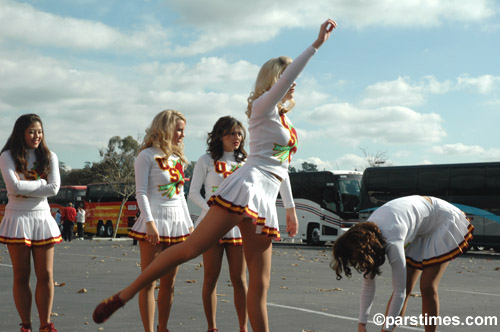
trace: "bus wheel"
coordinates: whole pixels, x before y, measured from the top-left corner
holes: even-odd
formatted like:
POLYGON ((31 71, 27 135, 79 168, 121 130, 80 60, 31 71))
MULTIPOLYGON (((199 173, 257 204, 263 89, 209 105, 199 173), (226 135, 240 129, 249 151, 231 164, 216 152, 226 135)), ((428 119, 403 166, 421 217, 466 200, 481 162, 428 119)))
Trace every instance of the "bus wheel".
POLYGON ((113 237, 113 225, 111 221, 108 221, 106 224, 105 231, 106 235, 104 236, 109 237, 113 237))
POLYGON ((315 223, 312 223, 308 225, 307 234, 307 244, 312 245, 322 245, 326 242, 324 241, 320 241, 320 234, 321 236, 320 228, 319 224, 315 223))
POLYGON ((97 226, 96 233, 97 237, 104 237, 106 233, 105 232, 105 227, 102 221, 99 221, 97 226))

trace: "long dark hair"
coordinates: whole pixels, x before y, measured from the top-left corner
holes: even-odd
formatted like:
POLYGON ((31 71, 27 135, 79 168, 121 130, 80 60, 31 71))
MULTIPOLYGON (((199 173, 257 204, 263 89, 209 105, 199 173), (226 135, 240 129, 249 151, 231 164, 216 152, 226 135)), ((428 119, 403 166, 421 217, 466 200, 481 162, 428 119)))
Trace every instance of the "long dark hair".
POLYGON ((244 148, 246 133, 245 129, 242 123, 236 119, 230 116, 225 116, 218 119, 210 133, 208 133, 207 144, 208 146, 207 151, 211 156, 214 161, 218 161, 223 155, 224 151, 222 140, 223 136, 230 134, 235 127, 240 127, 243 133, 243 136, 240 145, 238 149, 234 150, 234 157, 237 162, 241 162, 245 160, 247 156, 247 153, 244 148))
POLYGON ((337 280, 342 279, 342 270, 348 278, 352 276, 351 266, 365 277, 368 275, 372 278, 381 274, 380 266, 385 262, 385 247, 386 241, 377 225, 372 222, 361 222, 352 227, 335 241, 333 248, 333 257, 331 267, 336 273, 337 280))
POLYGON ((35 150, 36 162, 35 171, 42 177, 50 172, 50 162, 51 160, 50 151, 47 146, 45 140, 45 134, 43 130, 43 124, 41 118, 36 114, 24 114, 17 119, 12 132, 1 152, 2 153, 7 150, 10 150, 10 153, 15 163, 16 171, 25 174, 25 177, 28 173, 28 167, 27 156, 28 148, 25 141, 25 133, 29 126, 36 122, 39 122, 42 128, 43 135, 39 145, 35 150))

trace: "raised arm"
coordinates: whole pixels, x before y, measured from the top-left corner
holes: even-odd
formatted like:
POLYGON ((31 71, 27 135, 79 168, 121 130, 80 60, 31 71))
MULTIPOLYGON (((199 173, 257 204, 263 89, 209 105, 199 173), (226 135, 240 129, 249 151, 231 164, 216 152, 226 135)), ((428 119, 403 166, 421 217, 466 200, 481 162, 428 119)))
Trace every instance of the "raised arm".
POLYGON ((272 86, 270 90, 265 93, 252 103, 252 113, 259 114, 263 114, 266 112, 271 112, 274 108, 283 98, 292 84, 307 64, 311 57, 315 54, 317 50, 329 37, 333 29, 337 26, 334 20, 328 19, 321 26, 317 39, 290 64, 284 71, 277 82, 272 86))

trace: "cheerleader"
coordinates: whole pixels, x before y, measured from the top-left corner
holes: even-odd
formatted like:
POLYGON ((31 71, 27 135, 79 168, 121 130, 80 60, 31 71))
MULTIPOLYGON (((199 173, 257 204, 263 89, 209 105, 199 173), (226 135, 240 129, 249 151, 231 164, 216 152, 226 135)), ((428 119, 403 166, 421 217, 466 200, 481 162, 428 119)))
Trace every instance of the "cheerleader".
POLYGON ((15 305, 21 320, 21 332, 31 332, 31 314, 32 294, 29 282, 31 270, 31 255, 33 259, 36 279, 35 301, 39 316, 40 326, 39 332, 58 332, 50 320, 54 294, 53 268, 54 252, 54 244, 62 241, 61 234, 58 226, 51 214, 47 198, 57 194, 60 186, 59 166, 57 156, 49 150, 45 142, 44 132, 42 122, 39 116, 35 114, 26 114, 19 117, 16 121, 12 132, 1 152, 0 159, 0 168, 7 189, 8 199, 4 217, 0 225, 0 242, 7 245, 13 268, 13 293, 15 305))
MULTIPOLYGON (((185 241, 188 237, 193 227, 183 192, 184 176, 184 167, 187 163, 183 150, 184 131, 186 120, 180 112, 172 110, 165 110, 156 115, 146 133, 145 138, 135 162, 136 199, 141 213, 128 235, 139 242, 142 272, 146 269, 150 264, 163 250, 185 241)), ((174 287, 178 266, 161 276, 158 297, 158 332, 168 331, 167 326, 174 295, 174 287)), ((155 298, 154 293, 156 281, 156 277, 140 289, 139 296, 139 308, 145 332, 154 332, 155 298)))
MULTIPOLYGON (((375 289, 375 276, 381 273, 380 266, 385 262, 385 254, 391 264, 393 292, 386 309, 386 317, 396 318, 404 315, 410 294, 419 277, 422 297, 422 314, 426 317, 439 317, 439 303, 438 288, 440 280, 450 260, 464 252, 469 246, 469 242, 472 238, 473 227, 466 218, 464 213, 454 206, 443 200, 432 197, 415 195, 392 200, 375 210, 366 222, 357 224, 336 240, 333 247, 333 256, 332 267, 340 281, 342 270, 348 278, 352 275, 351 267, 364 275, 361 297, 358 331, 365 332, 368 316, 374 299, 375 289)), ((392 331, 395 327, 390 320, 386 320, 382 331, 392 331)), ((437 325, 425 325, 425 332, 437 331, 437 325)))
MULTIPOLYGON (((329 37, 336 23, 330 19, 322 23, 317 40, 292 62, 291 58, 281 57, 272 59, 263 65, 257 78, 255 89, 248 100, 248 109, 251 152, 246 163, 234 174, 223 181, 215 194, 209 200, 210 209, 187 241, 164 252, 130 285, 117 294, 99 304, 94 311, 93 318, 95 322, 101 323, 136 294, 140 289, 160 276, 170 271, 180 264, 197 256, 212 247, 225 234, 237 224, 240 228, 244 244, 243 249, 249 273, 249 281, 247 297, 247 310, 253 331, 268 331, 267 294, 270 280, 272 249, 272 239, 279 239, 279 229, 275 205, 275 201, 282 181, 289 181, 287 170, 292 156, 297 150, 297 133, 285 113, 293 107, 294 81, 316 51, 329 37)), ((296 235, 298 223, 294 207, 287 210, 287 232, 292 236, 296 235)))

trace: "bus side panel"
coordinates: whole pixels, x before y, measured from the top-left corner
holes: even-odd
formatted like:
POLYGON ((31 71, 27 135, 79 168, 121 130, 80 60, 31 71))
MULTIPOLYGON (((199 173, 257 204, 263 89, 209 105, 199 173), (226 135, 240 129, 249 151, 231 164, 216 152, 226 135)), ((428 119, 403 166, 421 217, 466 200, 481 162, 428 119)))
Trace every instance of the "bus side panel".
MULTIPOLYGON (((110 220, 113 224, 113 228, 116 227, 116 222, 119 212, 121 202, 86 202, 85 207, 86 212, 85 227, 85 232, 91 234, 96 234, 99 221, 102 221, 104 225, 110 220)), ((122 235, 128 235, 128 231, 132 227, 138 209, 136 201, 128 201, 124 205, 118 229, 117 234, 122 235)))

